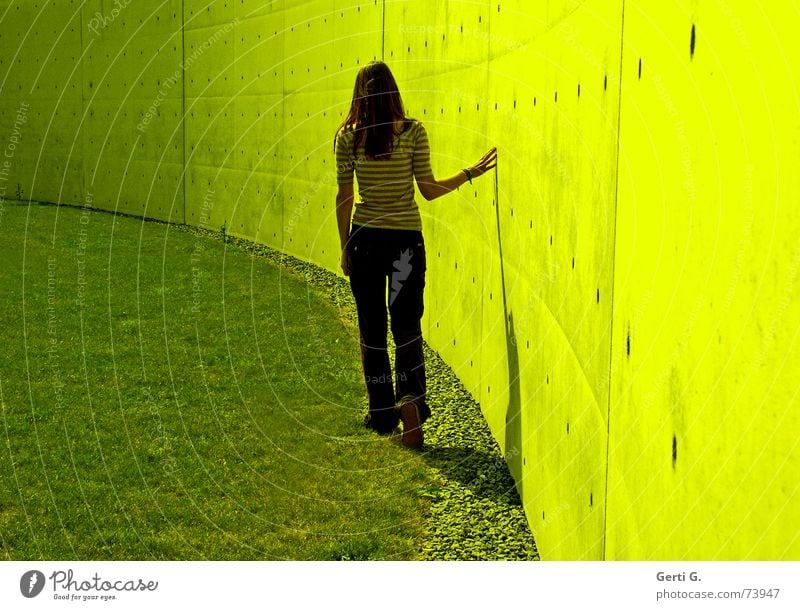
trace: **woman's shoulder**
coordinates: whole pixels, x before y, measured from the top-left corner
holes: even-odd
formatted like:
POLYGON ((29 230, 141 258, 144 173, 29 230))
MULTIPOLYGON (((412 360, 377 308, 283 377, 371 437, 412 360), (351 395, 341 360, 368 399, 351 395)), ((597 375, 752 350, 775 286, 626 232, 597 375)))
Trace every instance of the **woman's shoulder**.
POLYGON ((335 135, 334 140, 334 150, 342 154, 346 153, 352 146, 354 130, 351 125, 343 125, 345 126, 340 126, 335 135))
POLYGON ((351 123, 346 125, 340 126, 336 133, 336 138, 352 137, 354 131, 354 127, 351 123))
POLYGON ((404 132, 414 136, 418 135, 420 131, 424 131, 425 127, 421 121, 413 117, 405 117, 405 125, 404 132))

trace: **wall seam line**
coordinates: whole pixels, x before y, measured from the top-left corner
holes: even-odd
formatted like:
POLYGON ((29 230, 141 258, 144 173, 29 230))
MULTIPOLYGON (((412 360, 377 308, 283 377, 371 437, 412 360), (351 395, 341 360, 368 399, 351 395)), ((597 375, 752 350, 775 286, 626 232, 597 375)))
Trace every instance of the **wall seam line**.
POLYGON ((185 111, 185 71, 186 67, 185 62, 185 0, 181 0, 181 92, 181 109, 182 145, 182 194, 183 224, 186 225, 186 190, 187 168, 186 145, 186 133, 185 124, 186 120, 185 111))
POLYGON ((86 102, 84 97, 85 75, 85 52, 83 36, 83 27, 84 23, 83 16, 83 10, 85 3, 82 2, 79 8, 79 32, 81 53, 80 62, 80 93, 81 99, 82 121, 81 130, 79 131, 80 143, 81 172, 80 185, 81 190, 80 205, 85 207, 87 190, 85 177, 86 167, 86 152, 84 144, 84 129, 83 120, 86 116, 86 102))
POLYGON ((611 285, 610 289, 611 309, 609 348, 608 390, 607 413, 606 454, 605 463, 605 481, 603 525, 603 560, 607 560, 608 514, 609 468, 610 445, 612 379, 611 374, 613 362, 614 330, 614 307, 615 285, 616 250, 618 201, 619 197, 619 170, 620 148, 620 132, 622 109, 622 85, 623 75, 625 0, 621 1, 620 55, 618 95, 618 110, 616 144, 616 155, 614 209, 612 242, 611 273, 611 285))
POLYGON ((386 0, 382 0, 382 24, 381 33, 382 37, 381 42, 381 61, 385 61, 385 33, 386 11, 386 0))

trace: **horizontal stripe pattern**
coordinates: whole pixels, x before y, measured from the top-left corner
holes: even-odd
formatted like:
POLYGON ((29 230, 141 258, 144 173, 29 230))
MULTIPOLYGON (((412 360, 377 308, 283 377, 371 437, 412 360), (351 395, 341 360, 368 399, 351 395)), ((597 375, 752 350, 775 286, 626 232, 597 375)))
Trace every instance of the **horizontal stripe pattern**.
POLYGON ((336 137, 337 184, 353 184, 354 173, 358 183, 359 201, 356 202, 353 223, 360 225, 387 228, 421 230, 422 226, 418 207, 415 200, 414 177, 417 181, 434 179, 430 163, 430 151, 427 133, 421 122, 413 119, 412 125, 395 138, 395 148, 389 159, 366 160, 363 142, 357 151, 353 150, 354 133, 352 129, 341 130, 336 137))

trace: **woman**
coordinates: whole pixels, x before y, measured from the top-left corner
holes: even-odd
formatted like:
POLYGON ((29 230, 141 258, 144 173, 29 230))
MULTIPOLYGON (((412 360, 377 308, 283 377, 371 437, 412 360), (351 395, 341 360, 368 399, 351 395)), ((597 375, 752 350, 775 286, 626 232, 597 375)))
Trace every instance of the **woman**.
POLYGON ((342 250, 341 265, 344 274, 348 276, 357 307, 362 361, 369 401, 366 425, 380 434, 391 434, 402 420, 402 443, 417 448, 423 444, 422 425, 431 413, 426 401, 426 387, 420 322, 423 312, 426 258, 420 213, 414 198, 414 178, 423 197, 429 202, 496 167, 496 148, 490 149, 476 164, 440 181, 432 174, 427 132, 420 122, 406 116, 395 79, 385 62, 372 62, 362 68, 357 75, 350 110, 336 134, 334 149, 336 153, 338 190, 336 202, 338 228, 342 250), (387 348, 387 277, 390 281, 389 307, 392 334, 396 345, 395 370, 396 392, 393 383, 387 348), (353 173, 358 179, 360 202, 356 203, 350 231, 354 202, 353 173))

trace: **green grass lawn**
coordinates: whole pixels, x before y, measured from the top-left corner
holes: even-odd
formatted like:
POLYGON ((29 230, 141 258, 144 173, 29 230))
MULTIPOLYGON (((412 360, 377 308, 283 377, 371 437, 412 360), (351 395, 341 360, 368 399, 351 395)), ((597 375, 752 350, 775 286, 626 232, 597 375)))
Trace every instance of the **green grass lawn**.
POLYGON ((365 398, 355 330, 343 324, 336 308, 301 279, 263 258, 216 240, 159 223, 72 208, 5 203, 0 220, 2 307, 0 311, 0 554, 4 559, 102 560, 297 559, 412 559, 418 557, 432 481, 420 456, 363 429, 361 421, 365 398))

